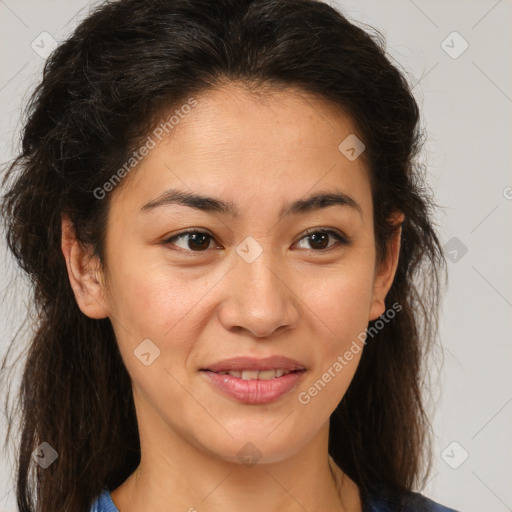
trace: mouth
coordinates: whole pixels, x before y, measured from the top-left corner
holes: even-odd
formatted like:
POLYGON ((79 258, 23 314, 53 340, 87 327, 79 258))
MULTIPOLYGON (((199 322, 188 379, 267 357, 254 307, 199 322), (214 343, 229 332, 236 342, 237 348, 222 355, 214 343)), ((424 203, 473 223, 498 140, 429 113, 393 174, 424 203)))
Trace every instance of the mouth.
POLYGON ((235 378, 247 381, 252 380, 258 380, 267 381, 283 377, 291 373, 304 373, 305 369, 302 368, 294 370, 279 368, 275 369, 263 370, 246 369, 248 370, 234 370, 214 371, 207 369, 203 369, 200 371, 214 373, 218 375, 228 375, 235 378))
POLYGON ((255 379, 268 380, 281 377, 285 374, 295 371, 306 370, 305 366, 293 359, 279 355, 274 355, 263 358, 259 358, 248 356, 237 356, 209 364, 200 370, 223 374, 222 373, 226 372, 232 376, 246 380, 255 379))
POLYGON ((272 403, 287 395, 296 388, 306 371, 305 369, 295 370, 286 370, 279 369, 275 370, 253 371, 255 370, 234 371, 223 371, 215 372, 208 370, 202 370, 200 373, 204 376, 206 380, 215 390, 237 402, 249 405, 259 405, 272 403))
POLYGON ((218 392, 240 403, 254 405, 266 404, 274 402, 294 390, 307 371, 305 367, 297 361, 284 356, 274 355, 264 358, 258 358, 246 356, 234 357, 213 364, 209 364, 207 368, 202 368, 200 372, 208 383, 218 392))

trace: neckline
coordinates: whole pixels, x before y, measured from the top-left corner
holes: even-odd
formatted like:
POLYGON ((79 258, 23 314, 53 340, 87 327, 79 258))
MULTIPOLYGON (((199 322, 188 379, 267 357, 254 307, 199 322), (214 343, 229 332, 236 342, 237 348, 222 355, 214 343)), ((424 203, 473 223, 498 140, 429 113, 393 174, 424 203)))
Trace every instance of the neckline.
MULTIPOLYGON (((100 495, 98 502, 106 501, 108 508, 106 512, 120 512, 113 501, 110 490, 105 488, 100 495)), ((373 508, 373 499, 371 494, 364 492, 360 490, 360 495, 362 512, 372 512, 373 508)))

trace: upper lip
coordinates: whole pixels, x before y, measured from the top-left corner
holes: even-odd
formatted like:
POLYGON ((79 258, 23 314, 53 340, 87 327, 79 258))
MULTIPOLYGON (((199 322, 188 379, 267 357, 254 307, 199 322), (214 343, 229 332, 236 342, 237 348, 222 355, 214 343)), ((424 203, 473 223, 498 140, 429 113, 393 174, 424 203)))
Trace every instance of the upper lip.
POLYGON ((264 358, 246 357, 235 357, 223 360, 208 366, 202 369, 214 372, 231 371, 229 370, 240 371, 246 370, 251 371, 261 371, 279 369, 292 371, 297 370, 305 370, 305 367, 298 362, 285 356, 276 355, 264 358))

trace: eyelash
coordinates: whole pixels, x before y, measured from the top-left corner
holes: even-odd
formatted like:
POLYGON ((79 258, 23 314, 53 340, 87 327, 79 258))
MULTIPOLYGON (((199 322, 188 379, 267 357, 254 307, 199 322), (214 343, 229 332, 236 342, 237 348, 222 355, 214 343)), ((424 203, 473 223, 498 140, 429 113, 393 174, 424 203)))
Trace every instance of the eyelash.
MULTIPOLYGON (((337 246, 351 246, 352 241, 343 235, 339 231, 328 228, 323 228, 313 228, 305 232, 303 236, 299 240, 299 242, 304 239, 318 233, 325 233, 336 239, 338 243, 330 246, 325 249, 315 250, 317 249, 311 249, 308 251, 319 253, 324 253, 328 252, 337 246)), ((202 234, 207 236, 214 241, 214 237, 209 234, 208 232, 197 229, 192 229, 177 234, 163 241, 162 244, 166 246, 171 245, 177 240, 188 235, 195 234, 202 234)), ((202 253, 208 250, 198 251, 194 251, 180 248, 180 249, 189 253, 202 253)))

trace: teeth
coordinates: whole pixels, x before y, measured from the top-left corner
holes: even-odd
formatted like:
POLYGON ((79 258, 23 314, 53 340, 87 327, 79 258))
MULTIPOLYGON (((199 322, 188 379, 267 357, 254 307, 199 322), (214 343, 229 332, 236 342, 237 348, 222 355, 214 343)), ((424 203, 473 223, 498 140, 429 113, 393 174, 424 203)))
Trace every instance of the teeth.
POLYGON ((261 371, 257 372, 257 378, 260 380, 270 380, 275 378, 276 376, 276 371, 274 370, 269 370, 265 371, 261 371))
POLYGON ((234 376, 238 378, 241 378, 242 376, 242 372, 240 371, 222 371, 217 373, 224 375, 229 375, 227 374, 234 376))
POLYGON ((256 371, 251 371, 243 370, 242 373, 241 378, 244 380, 249 380, 258 379, 258 376, 260 372, 256 371))
POLYGON ((291 370, 275 369, 277 370, 253 371, 250 370, 238 371, 233 370, 229 371, 222 371, 217 373, 223 375, 229 375, 246 380, 271 380, 278 377, 291 373, 291 370))

